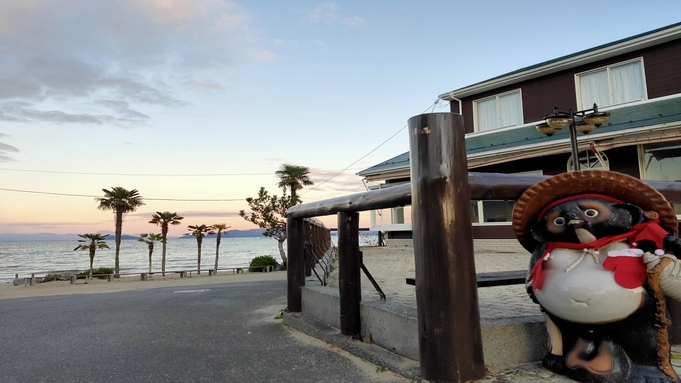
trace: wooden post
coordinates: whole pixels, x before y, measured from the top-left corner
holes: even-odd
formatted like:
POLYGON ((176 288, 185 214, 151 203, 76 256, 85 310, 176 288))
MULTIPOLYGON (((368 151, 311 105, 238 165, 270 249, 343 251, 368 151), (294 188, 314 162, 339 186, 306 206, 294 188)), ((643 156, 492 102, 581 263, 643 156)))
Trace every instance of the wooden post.
POLYGON ((339 257, 338 262, 339 268, 340 316, 341 334, 353 336, 359 335, 361 331, 360 310, 361 291, 360 278, 359 229, 359 213, 338 212, 338 245, 339 257))
POLYGON ((459 382, 482 379, 485 375, 474 260, 472 230, 470 218, 470 192, 464 136, 463 116, 451 113, 436 113, 416 116, 409 119, 413 233, 416 279, 416 289, 420 364, 422 377, 432 381, 459 382))
POLYGON ((287 296, 288 312, 302 312, 302 300, 301 287, 305 285, 304 234, 304 222, 302 218, 293 219, 289 218, 287 222, 287 250, 288 254, 287 275, 287 283, 288 285, 287 296))
POLYGON ((303 223, 304 229, 303 227, 304 245, 304 259, 305 277, 308 277, 312 275, 312 255, 311 251, 312 239, 311 231, 312 227, 311 223, 305 220, 303 223))
POLYGON ((31 276, 30 282, 30 286, 34 286, 35 282, 35 273, 32 273, 31 276))

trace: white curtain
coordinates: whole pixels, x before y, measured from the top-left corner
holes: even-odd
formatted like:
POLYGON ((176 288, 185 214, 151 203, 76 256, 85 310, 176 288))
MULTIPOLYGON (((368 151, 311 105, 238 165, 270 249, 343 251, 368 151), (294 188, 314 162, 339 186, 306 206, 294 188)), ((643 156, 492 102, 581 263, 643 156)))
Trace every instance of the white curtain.
POLYGON ((476 102, 477 106, 477 119, 478 131, 484 131, 498 128, 498 123, 496 102, 496 98, 492 98, 476 102))
POLYGON ((519 125, 523 123, 522 113, 520 92, 512 92, 498 97, 499 103, 500 127, 505 127, 519 125))
POLYGON ((594 103, 601 107, 605 107, 611 105, 610 98, 608 80, 608 74, 606 68, 598 71, 593 72, 579 76, 580 93, 581 101, 581 109, 588 109, 592 107, 594 103))
POLYGON ((623 65, 613 66, 610 70, 611 84, 612 88, 613 104, 618 104, 645 99, 645 91, 641 66, 641 61, 635 61, 623 65))

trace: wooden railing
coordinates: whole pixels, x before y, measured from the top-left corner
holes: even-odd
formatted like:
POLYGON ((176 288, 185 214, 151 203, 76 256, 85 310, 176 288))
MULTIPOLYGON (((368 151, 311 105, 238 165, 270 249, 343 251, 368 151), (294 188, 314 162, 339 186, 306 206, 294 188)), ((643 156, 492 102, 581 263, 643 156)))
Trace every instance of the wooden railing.
MULTIPOLYGON (((485 374, 476 286, 470 208, 470 200, 517 200, 526 189, 547 177, 543 176, 482 173, 468 172, 464 136, 463 117, 448 112, 415 116, 409 120, 411 177, 411 184, 376 190, 295 206, 288 210, 288 311, 301 312, 301 287, 305 284, 304 229, 304 218, 337 214, 338 226, 340 313, 341 334, 354 336, 361 332, 360 311, 360 259, 358 239, 359 212, 408 205, 412 205, 413 240, 417 274, 415 278, 418 320, 420 364, 423 377, 429 380, 444 381, 464 381, 482 379, 485 374), (458 292, 455 294, 441 294, 442 290, 458 292)), ((681 202, 681 182, 646 181, 674 202, 681 202)))

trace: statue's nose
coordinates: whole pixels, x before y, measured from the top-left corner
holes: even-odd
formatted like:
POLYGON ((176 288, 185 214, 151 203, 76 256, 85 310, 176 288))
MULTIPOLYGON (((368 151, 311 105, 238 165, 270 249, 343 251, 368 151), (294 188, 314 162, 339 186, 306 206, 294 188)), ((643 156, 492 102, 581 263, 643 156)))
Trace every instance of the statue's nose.
POLYGON ((576 213, 572 212, 565 214, 565 217, 568 221, 573 220, 580 220, 580 216, 576 213))

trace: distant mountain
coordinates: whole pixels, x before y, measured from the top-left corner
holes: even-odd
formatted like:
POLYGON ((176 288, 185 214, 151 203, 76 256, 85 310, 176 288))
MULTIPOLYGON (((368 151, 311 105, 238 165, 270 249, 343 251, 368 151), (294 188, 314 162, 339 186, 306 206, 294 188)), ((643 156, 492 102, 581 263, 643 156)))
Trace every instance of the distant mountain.
MULTIPOLYGON (((248 230, 229 230, 226 235, 223 231, 222 238, 229 237, 239 238, 246 237, 262 237, 265 230, 263 229, 252 229, 248 230)), ((194 237, 190 235, 180 237, 180 239, 194 239, 194 237)), ((216 234, 210 235, 203 238, 216 238, 216 234)))
POLYGON ((30 241, 62 241, 60 240, 69 241, 76 241, 81 238, 76 234, 56 234, 50 233, 28 234, 15 234, 11 233, 7 234, 0 234, 0 241, 15 241, 19 242, 30 241))
MULTIPOLYGON (((76 234, 60 234, 48 233, 26 234, 16 234, 10 233, 4 234, 0 233, 0 242, 19 242, 42 241, 75 241, 82 239, 76 234)), ((223 233, 223 238, 228 237, 262 237, 263 229, 253 229, 249 230, 231 230, 226 234, 223 233)), ((122 235, 121 240, 135 240, 139 238, 139 236, 127 235, 122 235)), ((114 241, 115 237, 114 234, 109 234, 106 238, 107 241, 114 241)), ((182 236, 181 239, 194 238, 193 236, 182 236)), ((211 236, 207 236, 206 238, 215 238, 216 234, 211 236)), ((99 233, 104 235, 107 233, 99 233)))

